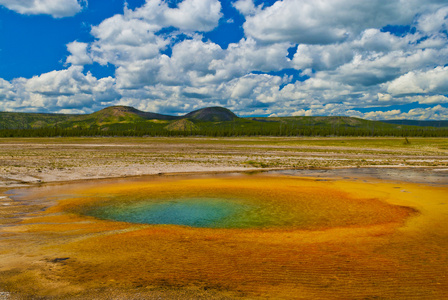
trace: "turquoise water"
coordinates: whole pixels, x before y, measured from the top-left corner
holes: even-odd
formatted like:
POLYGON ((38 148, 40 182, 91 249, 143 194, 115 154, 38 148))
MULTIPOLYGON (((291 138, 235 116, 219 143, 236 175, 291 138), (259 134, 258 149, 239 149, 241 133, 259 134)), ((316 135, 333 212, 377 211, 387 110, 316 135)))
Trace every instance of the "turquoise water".
POLYGON ((250 227, 254 225, 249 224, 254 207, 227 199, 211 198, 195 198, 191 199, 157 200, 140 201, 133 203, 129 203, 113 204, 90 208, 85 214, 100 218, 133 223, 148 224, 160 224, 182 225, 194 227, 225 228, 233 228, 250 227))

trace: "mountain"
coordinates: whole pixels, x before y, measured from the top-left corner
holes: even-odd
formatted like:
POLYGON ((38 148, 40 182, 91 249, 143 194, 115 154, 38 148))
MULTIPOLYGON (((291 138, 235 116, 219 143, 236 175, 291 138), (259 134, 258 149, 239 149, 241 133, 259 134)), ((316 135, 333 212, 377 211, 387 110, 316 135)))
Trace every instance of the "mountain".
POLYGON ((55 126, 61 128, 104 129, 132 127, 134 125, 150 127, 166 127, 171 121, 186 120, 167 127, 167 130, 190 130, 200 128, 191 121, 216 122, 233 120, 238 118, 234 113, 227 109, 222 107, 212 107, 200 109, 189 113, 183 116, 175 116, 141 111, 129 106, 111 106, 90 114, 76 115, 54 114, 26 113, 0 112, 0 129, 32 129, 50 127, 55 126))
POLYGON ((144 112, 128 106, 111 106, 90 114, 61 114, 39 113, 26 113, 4 112, 0 112, 0 129, 26 129, 41 128, 55 126, 62 128, 80 128, 103 127, 106 125, 144 122, 147 120, 164 120, 168 121, 181 119, 180 117, 148 112, 144 112))
POLYGON ((103 109, 94 113, 85 115, 79 115, 71 121, 79 121, 79 122, 91 120, 94 123, 99 123, 97 124, 105 123, 132 122, 155 119, 156 120, 175 120, 179 119, 179 117, 149 112, 144 112, 128 106, 112 106, 103 109))
POLYGON ((233 112, 228 109, 221 107, 209 107, 201 109, 194 111, 193 111, 185 115, 184 118, 196 120, 198 121, 213 122, 231 121, 238 118, 233 112))
POLYGON ((9 112, 0 112, 0 129, 32 129, 45 127, 52 126, 57 123, 64 122, 78 115, 53 114, 45 113, 31 113, 9 112))
POLYGON ((141 111, 129 106, 111 106, 94 113, 91 115, 98 116, 102 116, 106 118, 111 118, 116 117, 121 118, 125 118, 125 119, 129 117, 134 118, 131 116, 138 116, 142 118, 147 120, 151 119, 162 120, 175 120, 179 119, 179 117, 149 112, 145 112, 141 111))

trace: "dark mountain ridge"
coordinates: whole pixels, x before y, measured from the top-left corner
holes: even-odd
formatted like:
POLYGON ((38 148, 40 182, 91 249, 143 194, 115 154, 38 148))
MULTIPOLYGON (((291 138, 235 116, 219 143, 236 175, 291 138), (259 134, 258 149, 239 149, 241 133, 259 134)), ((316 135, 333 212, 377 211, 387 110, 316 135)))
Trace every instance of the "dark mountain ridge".
POLYGON ((186 114, 183 116, 175 116, 156 113, 150 112, 144 112, 129 106, 112 106, 103 109, 90 115, 100 115, 112 117, 113 116, 119 116, 123 117, 127 115, 135 115, 147 120, 171 120, 190 119, 199 121, 212 122, 230 121, 239 118, 231 111, 223 107, 208 107, 196 110, 186 114))
POLYGON ((185 115, 184 118, 192 119, 202 121, 210 122, 231 121, 238 118, 232 111, 223 107, 206 107, 208 108, 204 108, 197 110, 193 111, 185 115))

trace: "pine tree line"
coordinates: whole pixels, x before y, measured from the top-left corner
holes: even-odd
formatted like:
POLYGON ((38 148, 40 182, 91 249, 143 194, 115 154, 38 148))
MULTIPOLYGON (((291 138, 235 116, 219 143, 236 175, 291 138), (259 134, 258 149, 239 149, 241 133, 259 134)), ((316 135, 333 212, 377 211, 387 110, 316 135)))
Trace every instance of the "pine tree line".
POLYGON ((142 126, 137 126, 129 128, 104 129, 98 128, 61 128, 53 127, 33 129, 0 129, 0 137, 94 137, 98 136, 111 137, 115 136, 124 137, 162 136, 166 137, 185 136, 233 137, 244 136, 312 136, 324 137, 335 136, 384 137, 388 136, 393 137, 448 137, 448 128, 415 127, 403 128, 365 127, 309 126, 299 126, 292 124, 281 124, 275 123, 268 126, 237 127, 233 126, 204 126, 197 130, 191 131, 171 131, 161 127, 146 128, 142 126))

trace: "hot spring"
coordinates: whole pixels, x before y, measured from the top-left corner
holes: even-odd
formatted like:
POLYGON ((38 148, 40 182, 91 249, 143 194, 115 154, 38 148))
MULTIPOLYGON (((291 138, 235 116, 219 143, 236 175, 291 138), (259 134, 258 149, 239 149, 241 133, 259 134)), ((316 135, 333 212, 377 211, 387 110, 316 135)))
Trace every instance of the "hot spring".
POLYGON ((103 219, 107 219, 125 222, 144 224, 167 225, 182 225, 194 227, 227 228, 231 228, 236 227, 241 228, 249 226, 253 221, 250 212, 253 207, 232 201, 227 199, 211 198, 188 198, 190 199, 158 200, 139 201, 132 203, 117 205, 114 204, 92 208, 87 210, 85 214, 103 219))
POLYGON ((61 202, 65 210, 81 215, 107 220, 139 224, 162 225, 176 225, 203 228, 222 228, 226 229, 275 228, 315 229, 339 226, 366 225, 392 221, 402 217, 409 213, 407 209, 385 203, 374 198, 362 197, 334 188, 332 181, 324 182, 303 179, 254 176, 240 177, 169 180, 138 182, 130 182, 118 185, 104 185, 82 190, 80 196, 61 202))
POLYGON ((115 298, 119 299, 144 298, 159 298, 247 299, 270 298, 293 299, 300 295, 308 299, 365 299, 369 298, 402 299, 446 299, 447 291, 448 208, 446 186, 442 187, 372 179, 348 180, 261 174, 221 174, 223 175, 162 176, 81 182, 68 184, 50 184, 22 190, 21 196, 13 196, 20 219, 6 226, 0 234, 3 255, 2 266, 10 266, 10 271, 0 273, 0 282, 11 290, 35 297, 66 299, 115 298))

